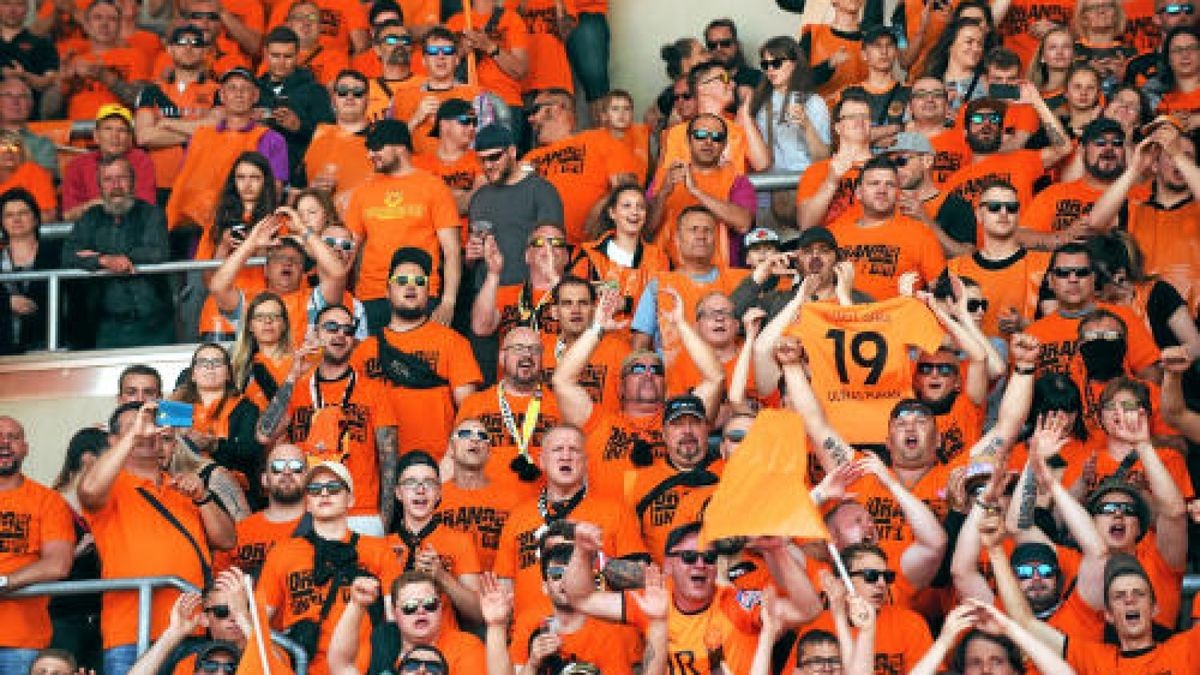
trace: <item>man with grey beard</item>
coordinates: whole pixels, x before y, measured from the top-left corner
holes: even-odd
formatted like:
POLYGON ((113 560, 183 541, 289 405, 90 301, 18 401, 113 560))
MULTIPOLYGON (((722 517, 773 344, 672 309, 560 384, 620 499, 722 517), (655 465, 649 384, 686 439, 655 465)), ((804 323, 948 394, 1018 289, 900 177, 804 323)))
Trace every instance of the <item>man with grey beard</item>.
POLYGON ((101 202, 89 208, 76 223, 64 246, 63 259, 65 264, 86 270, 111 272, 115 275, 86 281, 87 305, 76 317, 85 319, 97 326, 96 346, 100 348, 127 347, 171 343, 174 337, 173 313, 165 277, 160 275, 139 275, 136 266, 164 262, 169 255, 165 213, 157 206, 133 197, 134 174, 130 163, 122 157, 101 160, 98 172, 101 202))

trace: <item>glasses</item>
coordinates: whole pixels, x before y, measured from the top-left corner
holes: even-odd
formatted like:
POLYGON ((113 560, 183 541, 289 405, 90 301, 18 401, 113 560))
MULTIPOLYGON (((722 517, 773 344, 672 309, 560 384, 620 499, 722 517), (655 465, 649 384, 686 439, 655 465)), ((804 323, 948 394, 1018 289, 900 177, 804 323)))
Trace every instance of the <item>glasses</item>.
POLYGON ((320 328, 324 331, 330 333, 340 333, 345 336, 349 337, 354 335, 357 329, 356 323, 342 324, 335 321, 327 321, 320 324, 320 328))
POLYGON ((1113 411, 1136 412, 1142 410, 1143 406, 1137 401, 1133 400, 1125 400, 1123 401, 1110 401, 1101 405, 1101 410, 1106 411, 1113 411))
POLYGON ((684 550, 668 553, 668 557, 672 557, 677 558, 686 565, 693 565, 702 559, 705 565, 715 565, 720 554, 714 550, 709 550, 702 552, 694 550, 684 550))
POLYGON ((284 317, 282 313, 268 312, 261 313, 256 313, 251 316, 251 320, 262 323, 272 323, 281 322, 284 317))
POLYGON ((567 248, 567 240, 562 237, 535 237, 529 241, 529 247, 539 248, 545 246, 550 246, 556 248, 567 248))
POLYGON ((539 353, 542 348, 542 344, 523 344, 519 343, 509 345, 503 348, 506 351, 511 351, 518 355, 533 355, 539 353))
POLYGON ((992 112, 982 113, 978 112, 970 115, 969 119, 970 123, 978 125, 987 122, 994 124, 999 124, 1003 117, 997 112, 992 112))
POLYGON ((1046 579, 1057 575, 1057 568, 1051 564, 1043 563, 1037 564, 1023 564, 1014 566, 1014 572, 1018 579, 1022 581, 1032 579, 1035 574, 1042 579, 1046 579))
POLYGON ((990 213, 997 214, 1004 211, 1010 214, 1017 214, 1019 210, 1019 202, 1015 201, 985 201, 980 204, 990 213))
POLYGON ((700 141, 710 140, 716 143, 722 143, 726 140, 727 136, 725 132, 702 129, 697 129, 692 131, 691 135, 693 139, 700 141))
POLYGON ((871 584, 877 583, 880 579, 884 580, 888 585, 894 582, 896 575, 895 571, 888 569, 865 568, 849 572, 849 576, 861 576, 866 583, 871 584))
POLYGON ((221 18, 218 12, 192 12, 187 15, 188 20, 200 20, 217 21, 221 18))
POLYGON ((206 369, 215 370, 226 366, 227 365, 224 359, 220 358, 196 358, 193 362, 193 369, 206 369))
POLYGON ((479 120, 474 115, 466 114, 463 114, 448 118, 464 126, 475 126, 479 120))
POLYGON ((460 429, 454 432, 455 438, 462 440, 472 440, 485 441, 489 439, 489 435, 485 430, 467 429, 460 429))
POLYGON ((729 48, 736 44, 736 40, 732 38, 725 38, 727 39, 712 40, 706 41, 706 48, 711 51, 716 49, 729 48))
POLYGON ((1094 512, 1095 514, 1110 515, 1120 514, 1126 516, 1137 516, 1137 510, 1134 504, 1130 502, 1105 502, 1098 505, 1094 512))
POLYGON ((792 61, 793 59, 785 57, 780 57, 778 58, 764 58, 760 60, 760 65, 762 70, 774 70, 782 67, 784 63, 792 61))
POLYGON ((1054 276, 1059 279, 1066 279, 1071 277, 1080 278, 1086 278, 1091 276, 1093 272, 1090 267, 1054 267, 1051 271, 1054 276))
POLYGON ((1114 5, 1106 3, 1104 4, 1085 5, 1080 9, 1084 13, 1093 13, 1109 11, 1114 11, 1115 9, 1114 5))
POLYGON ((347 252, 353 250, 354 246, 353 240, 334 237, 324 237, 323 242, 332 249, 347 252))
POLYGON ((485 154, 479 154, 478 157, 481 163, 486 164, 494 163, 503 158, 505 151, 501 150, 493 153, 485 154))
POLYGON ((412 38, 408 35, 401 35, 394 34, 383 36, 378 39, 378 43, 390 46, 400 45, 407 46, 412 45, 412 38))
POLYGON ((351 97, 360 99, 365 98, 367 91, 367 87, 350 87, 340 86, 335 88, 335 94, 340 97, 351 97))
POLYGON ((285 472, 296 473, 303 473, 306 469, 306 464, 303 460, 295 459, 275 459, 270 462, 270 469, 273 474, 281 474, 285 472))
POLYGON ((836 670, 842 666, 841 658, 835 657, 813 657, 813 658, 801 660, 798 664, 801 668, 820 671, 836 670))
POLYGON ((320 14, 316 12, 296 12, 288 17, 288 21, 320 21, 320 14))
POLYGON ((434 612, 439 610, 440 606, 440 599, 436 596, 431 596, 426 598, 416 598, 407 600, 399 606, 403 615, 410 616, 416 613, 419 609, 423 609, 427 612, 434 612))
POLYGON ((309 483, 304 490, 311 496, 318 496, 324 494, 336 496, 346 490, 346 485, 339 481, 329 481, 327 482, 317 482, 309 483))
POLYGON ((1097 147, 1102 148, 1108 147, 1119 148, 1124 147, 1125 143, 1124 139, 1120 138, 1096 138, 1091 141, 1091 144, 1097 147))
POLYGON ((238 667, 238 663, 209 660, 205 660, 198 663, 196 668, 196 672, 211 673, 235 673, 238 667))
POLYGON ((870 113, 848 113, 840 116, 839 121, 870 121, 870 113))
POLYGON ((413 275, 399 274, 390 277, 389 281, 394 284, 400 286, 406 286, 425 287, 428 283, 428 275, 413 275))
POLYGON ((562 566, 548 566, 546 569, 546 579, 552 581, 559 581, 565 576, 565 568, 562 566))
POLYGON ((1194 43, 1172 46, 1169 52, 1172 55, 1181 55, 1191 53, 1200 50, 1200 42, 1194 43))
POLYGON ((204 611, 212 615, 218 619, 227 619, 231 614, 231 610, 228 604, 220 604, 216 605, 212 605, 204 608, 204 611))
POLYGON ((1082 341, 1104 340, 1111 341, 1121 340, 1124 336, 1121 332, 1110 330, 1089 330, 1082 332, 1081 337, 1082 341))
POLYGON ((1194 6, 1191 4, 1168 4, 1158 10, 1156 13, 1170 15, 1177 15, 1182 14, 1191 16, 1194 12, 1194 6))
POLYGON ((447 672, 446 664, 440 661, 419 659, 415 658, 405 658, 400 665, 400 673, 411 674, 419 673, 423 671, 429 675, 445 675, 447 672))
POLYGON ((451 56, 457 53, 456 47, 452 45, 428 45, 424 47, 424 54, 428 56, 451 56))
POLYGON ((665 374, 665 368, 662 364, 656 363, 636 363, 629 366, 625 372, 628 374, 651 374, 660 376, 665 374))
POLYGON ((170 43, 174 46, 195 47, 204 47, 208 45, 201 39, 195 38, 180 38, 170 43))
POLYGON ((914 89, 911 93, 910 98, 933 98, 944 99, 946 96, 946 90, 942 89, 920 89, 918 90, 914 89))
POLYGON ((421 490, 431 491, 440 485, 436 479, 418 479, 411 478, 398 481, 401 488, 412 491, 421 490))
POLYGON ((922 375, 931 375, 935 373, 942 376, 950 376, 958 373, 959 369, 957 365, 944 363, 918 363, 917 368, 917 372, 922 375))
POLYGON ((705 85, 714 82, 719 81, 724 84, 728 84, 731 80, 730 75, 725 71, 720 71, 717 75, 698 82, 699 85, 705 85))
POLYGON ((721 309, 716 310, 709 310, 700 312, 697 318, 704 318, 718 320, 730 320, 734 318, 734 314, 731 310, 721 309))
POLYGON ((966 303, 966 307, 969 312, 987 311, 989 305, 989 301, 985 299, 968 299, 966 303))
POLYGON ((739 443, 744 440, 744 439, 748 431, 739 429, 737 430, 731 430, 724 433, 723 438, 728 441, 734 443, 739 443))

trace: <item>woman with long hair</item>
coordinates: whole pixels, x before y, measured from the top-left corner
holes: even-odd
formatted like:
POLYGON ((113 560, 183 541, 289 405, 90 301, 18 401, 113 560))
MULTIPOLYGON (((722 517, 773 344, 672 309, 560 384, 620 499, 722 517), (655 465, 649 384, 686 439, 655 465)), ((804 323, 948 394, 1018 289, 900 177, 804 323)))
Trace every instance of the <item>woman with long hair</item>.
MULTIPOLYGON (((0 197, 0 273, 55 269, 60 267, 59 248, 44 242, 40 239, 41 214, 34 196, 23 188, 9 188, 0 197)), ((14 281, 0 284, 0 353, 18 353, 45 347, 47 287, 46 282, 26 281, 14 281)))
POLYGON ((232 381, 235 387, 260 410, 264 410, 283 382, 292 366, 293 344, 287 307, 279 296, 270 292, 263 292, 251 300, 244 314, 245 320, 239 322, 237 337, 231 352, 232 381))
POLYGON ((1066 80, 1065 103, 1058 111, 1066 130, 1075 138, 1079 138, 1087 124, 1099 117, 1102 111, 1101 76, 1093 67, 1085 63, 1078 63, 1071 67, 1066 80))
POLYGON ((829 110, 823 99, 809 88, 809 72, 795 40, 787 36, 778 36, 768 40, 760 50, 760 64, 765 75, 751 100, 751 111, 761 132, 771 149, 773 169, 783 171, 803 171, 812 162, 829 157, 830 131, 829 110))
POLYGON ((950 117, 956 116, 960 108, 972 99, 984 97, 987 89, 983 72, 983 57, 985 53, 985 33, 983 24, 975 18, 962 18, 951 22, 931 52, 925 75, 938 78, 944 83, 947 90, 950 117))
POLYGON ((227 175, 216 205, 212 230, 201 240, 196 259, 223 258, 244 239, 249 228, 279 207, 279 198, 269 161, 261 154, 255 151, 247 151, 240 155, 227 175))
POLYGON ((1115 59, 1127 60, 1137 54, 1132 45, 1126 44, 1123 40, 1126 30, 1127 22, 1122 3, 1117 0, 1080 0, 1076 5, 1071 24, 1071 28, 1077 39, 1075 49, 1078 59, 1101 69, 1101 63, 1115 59))
POLYGON ((1038 89, 1050 109, 1054 110, 1065 102, 1065 91, 1068 71, 1075 61, 1074 39, 1069 29, 1065 27, 1056 27, 1048 32, 1041 40, 1028 66, 1027 77, 1038 89))
POLYGON ((1181 112, 1189 115, 1187 125, 1189 129, 1200 126, 1200 115, 1190 114, 1200 109, 1200 28, 1189 26, 1183 26, 1170 31, 1164 39, 1162 50, 1163 57, 1159 79, 1166 89, 1158 106, 1158 112, 1163 113, 1181 112))

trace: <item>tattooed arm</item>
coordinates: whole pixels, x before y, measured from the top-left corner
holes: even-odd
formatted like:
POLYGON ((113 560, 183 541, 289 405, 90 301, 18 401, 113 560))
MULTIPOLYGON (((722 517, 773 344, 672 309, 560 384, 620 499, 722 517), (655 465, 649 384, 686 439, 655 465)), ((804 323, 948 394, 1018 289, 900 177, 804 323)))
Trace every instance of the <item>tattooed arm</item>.
POLYGON ((609 589, 618 591, 639 588, 643 588, 645 581, 645 566, 642 562, 623 558, 615 558, 607 561, 602 572, 609 589))
POLYGON ((1048 168, 1056 164, 1073 151, 1073 144, 1071 140, 1058 117, 1049 108, 1035 85, 1026 81, 1020 85, 1021 102, 1032 106, 1039 118, 1050 144, 1039 152, 1044 167, 1048 168))
POLYGON ((305 343, 294 352, 292 365, 284 381, 280 385, 275 395, 259 417, 255 438, 268 449, 283 431, 286 425, 284 424, 296 383, 310 367, 308 361, 310 356, 317 353, 322 348, 315 341, 306 337, 305 343))
POLYGON ((393 426, 376 428, 376 446, 380 476, 379 511, 386 532, 390 526, 395 500, 395 488, 397 476, 398 455, 397 446, 397 429, 393 426))

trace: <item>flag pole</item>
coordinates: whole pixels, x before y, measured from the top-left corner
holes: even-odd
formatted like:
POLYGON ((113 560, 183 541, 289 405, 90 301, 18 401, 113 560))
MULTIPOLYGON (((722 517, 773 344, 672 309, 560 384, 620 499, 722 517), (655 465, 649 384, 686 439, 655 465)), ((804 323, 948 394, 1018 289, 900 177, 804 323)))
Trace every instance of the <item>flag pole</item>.
POLYGON ((264 643, 263 632, 258 613, 256 600, 250 576, 243 572, 242 577, 242 583, 246 593, 254 632, 254 636, 259 653, 261 664, 263 675, 270 675, 271 672, 266 648, 264 643))
MULTIPOLYGON (((474 86, 477 84, 476 77, 476 49, 466 50, 467 64, 467 84, 474 86)), ((464 31, 473 31, 473 0, 463 0, 464 26, 464 31)))
POLYGON ((847 592, 853 594, 855 591, 848 573, 838 551, 831 541, 827 540, 826 543, 830 556, 837 570, 839 576, 842 580, 846 588, 847 592))

